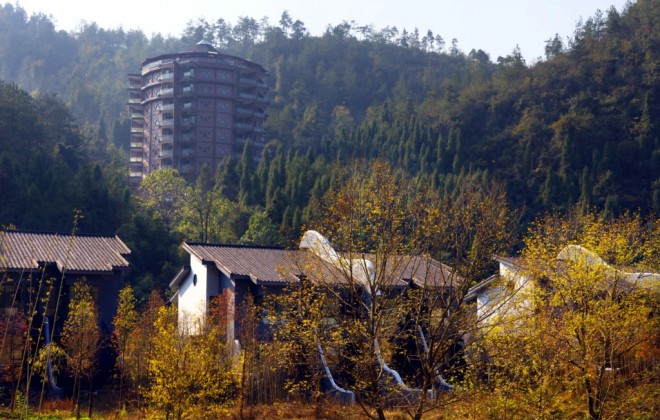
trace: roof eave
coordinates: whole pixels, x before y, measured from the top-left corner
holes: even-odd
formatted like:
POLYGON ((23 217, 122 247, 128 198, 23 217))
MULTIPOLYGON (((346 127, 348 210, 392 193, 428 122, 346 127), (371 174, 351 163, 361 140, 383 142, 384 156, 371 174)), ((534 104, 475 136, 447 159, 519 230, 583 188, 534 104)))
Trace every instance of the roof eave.
POLYGON ((183 266, 171 281, 170 280, 169 287, 171 288, 175 287, 179 287, 181 282, 187 277, 191 270, 190 266, 183 266))
POLYGON ((464 300, 468 303, 476 300, 479 295, 486 290, 488 290, 492 283, 499 279, 499 274, 494 274, 483 281, 474 286, 470 288, 465 296, 464 300))

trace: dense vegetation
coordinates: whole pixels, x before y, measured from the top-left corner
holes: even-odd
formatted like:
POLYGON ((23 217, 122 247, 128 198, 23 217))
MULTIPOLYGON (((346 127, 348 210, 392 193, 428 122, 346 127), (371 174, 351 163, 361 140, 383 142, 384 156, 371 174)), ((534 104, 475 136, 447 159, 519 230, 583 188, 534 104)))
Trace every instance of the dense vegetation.
POLYGON ((0 215, 3 224, 12 223, 22 228, 45 228, 65 231, 71 228, 74 208, 80 209, 85 214, 84 229, 113 233, 126 217, 126 202, 130 197, 118 169, 124 162, 110 150, 103 152, 104 157, 96 159, 97 149, 93 142, 87 141, 76 125, 73 117, 59 98, 49 95, 29 95, 15 85, 0 81, 0 179, 2 203, 0 215))
MULTIPOLYGON (((39 298, 26 310, 0 317, 0 328, 6 331, 0 351, 23 356, 3 369, 3 379, 9 386, 10 408, 0 408, 0 414, 25 419, 36 413, 54 418, 99 414, 95 400, 105 404, 107 417, 185 419, 260 418, 258 406, 278 407, 277 417, 314 418, 368 417, 373 419, 442 417, 491 418, 656 418, 660 362, 657 283, 660 252, 660 222, 630 212, 620 217, 595 212, 542 215, 526 233, 521 260, 495 281, 487 300, 476 310, 469 281, 490 264, 492 255, 506 250, 514 234, 510 227, 515 218, 498 187, 485 188, 477 183, 462 183, 457 194, 444 196, 427 188, 420 191, 406 176, 380 160, 368 166, 355 165, 331 189, 319 227, 343 253, 331 272, 326 262, 294 255, 295 266, 280 268, 285 279, 304 270, 299 282, 289 282, 283 291, 268 287, 258 301, 249 292, 237 301, 230 288, 212 299, 203 316, 181 316, 176 305, 166 305, 158 289, 152 291, 145 305, 139 305, 130 285, 120 291, 111 344, 117 354, 116 381, 97 398, 91 390, 100 385, 94 374, 100 336, 91 287, 76 283, 70 296, 61 345, 29 346, 25 332, 40 309, 39 298), (55 367, 72 378, 73 388, 64 388, 68 399, 49 402, 45 387, 48 376, 45 360, 50 355, 55 367), (324 353, 335 381, 356 399, 339 410, 335 395, 322 389, 324 353), (402 253, 453 256, 451 270, 431 274, 430 260, 401 258, 402 253), (383 361, 402 376, 408 388, 395 384, 383 361), (401 283, 403 272, 418 271, 407 287, 391 287, 401 283), (373 265, 365 263, 363 250, 368 248, 373 265), (235 331, 239 331, 240 348, 234 345, 235 331), (451 382, 452 392, 438 383, 451 382)), ((153 210, 165 214, 171 207, 145 195, 153 210)), ((43 279, 33 288, 50 287, 56 283, 43 279)), ((155 172, 172 181, 173 172, 155 172)))
MULTIPOLYGON (((495 356, 483 367, 476 352, 467 369, 445 370, 459 386, 455 392, 405 408, 411 417, 452 404, 454 417, 653 417, 658 394, 657 294, 612 287, 598 267, 574 265, 567 279, 563 270, 553 271, 558 252, 566 244, 580 243, 599 253, 613 265, 658 272, 660 196, 660 77, 660 3, 656 0, 638 0, 622 11, 599 12, 578 25, 570 38, 549 37, 544 59, 528 67, 518 50, 494 60, 481 50, 462 52, 456 39, 448 43, 436 34, 342 23, 314 37, 286 12, 277 24, 245 17, 236 22, 200 20, 188 25, 179 37, 145 36, 141 31, 105 29, 88 22, 72 32, 57 31, 45 15, 28 16, 19 6, 0 5, 0 225, 23 229, 115 233, 132 249, 129 287, 122 291, 113 342, 124 363, 119 369, 119 406, 123 400, 162 416, 222 417, 256 403, 287 399, 314 400, 320 371, 299 372, 301 361, 318 360, 317 344, 324 341, 366 345, 353 359, 354 377, 362 395, 362 414, 385 416, 381 383, 357 375, 376 366, 371 346, 379 339, 385 348, 396 339, 398 320, 414 316, 441 338, 419 357, 426 365, 420 388, 453 363, 445 359, 456 331, 477 330, 467 298, 469 286, 492 271, 491 254, 507 254, 513 241, 533 261, 542 285, 513 303, 534 310, 511 321, 522 327, 514 334, 497 334, 472 342, 495 356), (319 290, 300 288, 278 298, 273 344, 246 338, 238 365, 223 342, 224 320, 211 317, 204 334, 191 341, 175 328, 175 313, 164 307, 162 293, 183 261, 179 248, 181 240, 289 246, 297 242, 305 225, 323 231, 340 250, 429 253, 468 279, 452 307, 424 289, 405 305, 382 299, 366 317, 327 326, 319 290), (259 62, 270 71, 271 101, 266 125, 268 142, 259 162, 253 162, 249 140, 241 158, 228 157, 214 173, 206 167, 191 185, 174 170, 155 171, 134 191, 127 183, 128 121, 126 111, 126 73, 137 71, 143 58, 188 48, 204 37, 224 52, 259 62), (431 303, 445 316, 422 319, 431 303), (382 318, 390 323, 364 326, 362 322, 382 318)), ((64 355, 78 354, 77 366, 93 365, 94 351, 83 352, 81 328, 72 315, 64 355)), ((254 330, 264 312, 248 304, 239 309, 245 331, 254 330)), ((71 371, 77 384, 76 409, 80 414, 81 388, 92 369, 71 371)), ((91 300, 82 290, 71 301, 71 313, 91 300)), ((26 400, 16 392, 13 404, 28 411, 26 400)), ((313 415, 321 416, 324 408, 317 404, 313 415)), ((380 284, 372 284, 372 295, 377 296, 380 284)), ((222 295, 215 309, 222 314, 222 295)))
POLYGON ((302 23, 285 12, 277 24, 245 17, 233 24, 222 19, 191 22, 179 37, 146 36, 140 31, 102 28, 87 22, 72 32, 57 31, 45 15, 28 16, 20 6, 0 5, 0 79, 11 81, 0 84, 0 199, 0 223, 26 229, 69 230, 74 207, 82 210, 85 217, 79 228, 84 232, 119 233, 133 250, 134 281, 142 292, 166 284, 176 265, 176 246, 181 239, 205 241, 286 244, 297 239, 301 228, 319 216, 317 206, 343 166, 352 160, 383 158, 415 181, 450 195, 465 179, 496 180, 506 187, 511 206, 520 209, 524 223, 545 209, 594 206, 616 213, 631 209, 657 213, 660 209, 660 128, 653 117, 660 114, 659 75, 660 8, 656 0, 640 0, 619 13, 613 8, 581 22, 568 40, 555 36, 546 41, 546 58, 528 67, 518 50, 493 61, 483 50, 462 52, 456 39, 448 43, 437 34, 343 23, 327 29, 323 36, 310 36, 302 23), (203 37, 225 52, 257 61, 269 70, 272 94, 267 125, 268 144, 258 165, 247 158, 226 160, 215 175, 206 171, 195 187, 199 201, 183 200, 171 224, 142 210, 150 207, 127 189, 125 168, 128 126, 125 104, 126 73, 136 71, 144 57, 186 49, 203 37), (190 221, 206 204, 211 222, 202 229, 190 221))

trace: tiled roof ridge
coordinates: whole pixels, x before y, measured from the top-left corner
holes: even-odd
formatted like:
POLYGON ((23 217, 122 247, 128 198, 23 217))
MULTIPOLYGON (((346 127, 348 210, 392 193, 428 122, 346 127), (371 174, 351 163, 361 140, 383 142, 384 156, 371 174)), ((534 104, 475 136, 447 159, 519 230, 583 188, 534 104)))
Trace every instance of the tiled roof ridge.
POLYGON ((506 262, 512 264, 519 264, 523 259, 524 258, 520 255, 514 256, 504 256, 495 254, 492 257, 494 260, 502 262, 506 262))
POLYGON ((11 233, 15 233, 41 235, 55 235, 59 236, 82 237, 114 238, 118 238, 117 234, 107 234, 85 233, 78 233, 50 231, 42 230, 14 229, 2 229, 0 233, 4 234, 11 233))
POLYGON ((288 251, 299 251, 295 248, 289 248, 274 246, 249 245, 245 244, 233 244, 211 243, 189 242, 185 241, 184 244, 191 246, 219 247, 230 248, 253 249, 277 250, 288 251))

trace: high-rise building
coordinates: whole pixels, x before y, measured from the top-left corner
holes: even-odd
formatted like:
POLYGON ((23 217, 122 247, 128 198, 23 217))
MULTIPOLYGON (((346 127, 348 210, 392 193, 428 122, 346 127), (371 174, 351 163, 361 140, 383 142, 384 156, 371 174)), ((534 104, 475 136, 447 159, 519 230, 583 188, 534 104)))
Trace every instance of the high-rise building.
POLYGON ((194 178, 203 165, 208 165, 213 171, 226 156, 240 156, 248 139, 252 140, 255 160, 259 158, 264 145, 264 125, 268 89, 266 83, 267 71, 260 65, 237 57, 221 54, 205 41, 199 41, 191 51, 163 55, 147 59, 141 64, 141 74, 129 74, 128 102, 131 124, 130 157, 129 170, 131 181, 138 182, 152 171, 163 168, 175 168, 185 177, 190 180, 194 178))

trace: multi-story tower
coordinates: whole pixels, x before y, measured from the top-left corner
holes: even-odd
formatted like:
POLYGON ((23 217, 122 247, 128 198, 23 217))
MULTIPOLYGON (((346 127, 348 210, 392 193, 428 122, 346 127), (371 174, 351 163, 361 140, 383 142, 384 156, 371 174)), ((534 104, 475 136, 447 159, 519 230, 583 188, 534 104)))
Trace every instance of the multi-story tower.
POLYGON ((259 158, 264 144, 264 124, 268 90, 265 80, 268 74, 262 66, 240 58, 221 54, 205 41, 201 41, 193 47, 192 51, 163 55, 145 60, 141 67, 141 74, 129 74, 128 104, 131 121, 130 162, 130 177, 133 182, 138 182, 150 172, 163 168, 175 168, 186 178, 193 179, 204 164, 208 165, 213 171, 226 156, 240 156, 247 140, 252 139, 255 160, 259 158))

